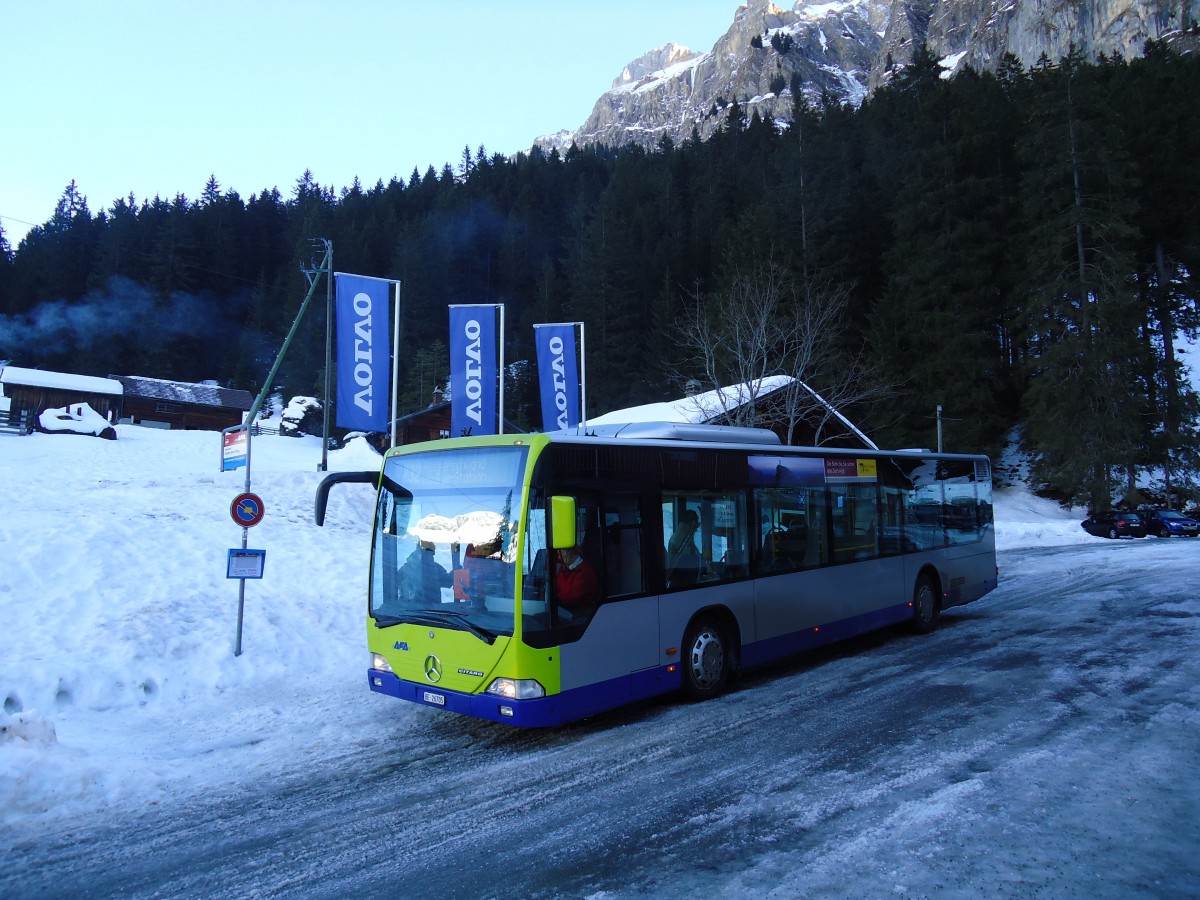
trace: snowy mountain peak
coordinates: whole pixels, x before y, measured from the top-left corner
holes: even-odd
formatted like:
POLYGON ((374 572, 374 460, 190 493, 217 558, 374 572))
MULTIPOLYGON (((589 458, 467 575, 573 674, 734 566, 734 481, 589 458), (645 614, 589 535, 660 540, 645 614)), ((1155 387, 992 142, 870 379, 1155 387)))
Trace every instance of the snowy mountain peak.
POLYGON ((827 99, 857 106, 911 60, 914 49, 924 43, 942 62, 945 78, 970 65, 979 70, 995 69, 1005 52, 1014 54, 1026 67, 1035 64, 1043 53, 1052 60, 1062 59, 1073 43, 1091 60, 1101 53, 1130 57, 1140 53, 1147 39, 1169 39, 1198 16, 1192 0, 1097 0, 1093 3, 1033 0, 800 0, 787 10, 768 0, 753 0, 738 7, 728 30, 703 55, 671 42, 628 63, 579 128, 536 140, 544 150, 587 144, 656 146, 665 137, 679 144, 695 131, 705 139, 722 126, 735 100, 748 118, 755 113, 788 123, 793 112, 792 84, 799 84, 807 100, 815 105, 827 99))
POLYGON ((700 55, 684 46, 672 42, 648 52, 628 64, 613 82, 611 90, 615 91, 632 84, 637 83, 648 77, 660 74, 678 63, 690 61, 700 55))

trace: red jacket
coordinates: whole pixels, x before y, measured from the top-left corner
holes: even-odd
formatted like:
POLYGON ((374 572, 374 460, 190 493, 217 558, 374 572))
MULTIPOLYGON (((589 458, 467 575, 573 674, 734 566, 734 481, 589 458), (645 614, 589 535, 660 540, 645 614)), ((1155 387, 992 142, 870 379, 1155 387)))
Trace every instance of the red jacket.
POLYGON ((598 581, 595 571, 587 561, 581 557, 573 569, 560 562, 556 569, 555 585, 558 601, 563 607, 572 612, 592 612, 598 603, 598 581))

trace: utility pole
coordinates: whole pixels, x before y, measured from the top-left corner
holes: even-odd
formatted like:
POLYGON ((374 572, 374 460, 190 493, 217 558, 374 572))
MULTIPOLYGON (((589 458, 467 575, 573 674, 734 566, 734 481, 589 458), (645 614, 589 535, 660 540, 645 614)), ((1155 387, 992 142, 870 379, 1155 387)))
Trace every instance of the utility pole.
POLYGON ((308 281, 311 293, 317 280, 323 272, 326 276, 326 345, 323 412, 322 456, 318 471, 328 471, 328 450, 330 437, 332 350, 333 293, 333 255, 332 240, 320 238, 312 240, 314 251, 321 248, 323 255, 320 264, 310 263, 310 268, 302 269, 308 281))

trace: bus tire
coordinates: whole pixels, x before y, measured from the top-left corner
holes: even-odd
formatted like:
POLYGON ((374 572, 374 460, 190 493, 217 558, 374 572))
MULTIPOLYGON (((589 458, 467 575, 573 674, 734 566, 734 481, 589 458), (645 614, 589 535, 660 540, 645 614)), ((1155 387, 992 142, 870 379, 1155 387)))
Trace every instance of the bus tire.
POLYGON ((916 634, 927 634, 935 630, 940 614, 940 606, 935 581, 929 573, 925 572, 918 577, 914 590, 912 628, 916 634))
POLYGON ((710 616, 702 616, 692 621, 685 633, 683 645, 683 692, 688 699, 696 701, 712 698, 723 692, 729 677, 731 665, 731 655, 728 634, 716 619, 710 616))

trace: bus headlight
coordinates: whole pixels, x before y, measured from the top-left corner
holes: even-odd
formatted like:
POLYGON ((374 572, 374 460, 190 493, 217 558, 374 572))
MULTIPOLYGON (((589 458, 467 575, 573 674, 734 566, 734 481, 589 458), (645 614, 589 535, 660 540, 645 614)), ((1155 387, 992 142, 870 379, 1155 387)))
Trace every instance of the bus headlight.
POLYGON ((487 693, 510 699, 534 699, 546 696, 545 688, 535 680, 527 679, 497 678, 487 688, 487 693))
POLYGON ((392 673, 393 671, 389 663, 383 655, 372 651, 370 668, 376 670, 388 673, 392 673))

